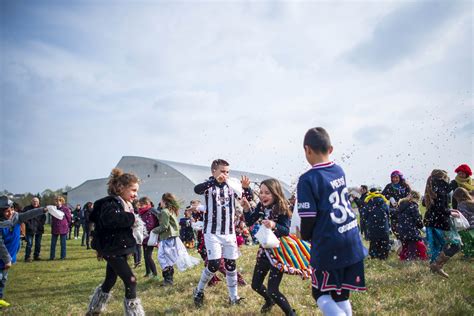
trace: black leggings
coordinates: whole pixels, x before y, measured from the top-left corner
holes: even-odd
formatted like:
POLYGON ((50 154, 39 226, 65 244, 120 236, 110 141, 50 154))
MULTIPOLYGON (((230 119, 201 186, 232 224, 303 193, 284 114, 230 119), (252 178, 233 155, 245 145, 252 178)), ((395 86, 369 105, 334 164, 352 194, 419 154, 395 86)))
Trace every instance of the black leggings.
POLYGON ((102 292, 109 293, 112 288, 115 284, 117 279, 117 276, 121 278, 124 284, 125 292, 125 297, 128 299, 132 299, 136 298, 136 286, 137 282, 135 277, 127 261, 127 255, 117 256, 104 257, 107 263, 106 270, 106 276, 104 281, 102 284, 102 292))
POLYGON ((279 286, 283 276, 283 272, 280 272, 279 270, 272 266, 262 249, 259 249, 259 253, 257 256, 257 261, 254 270, 253 274, 251 288, 263 297, 267 303, 272 301, 278 305, 287 315, 291 313, 292 309, 289 303, 286 298, 279 290, 279 286), (268 283, 268 290, 263 284, 264 280, 269 271, 270 273, 268 283))
POLYGON ((158 275, 157 274, 156 266, 153 260, 152 255, 154 248, 154 246, 143 245, 143 251, 145 264, 146 272, 147 275, 151 273, 154 275, 158 275))

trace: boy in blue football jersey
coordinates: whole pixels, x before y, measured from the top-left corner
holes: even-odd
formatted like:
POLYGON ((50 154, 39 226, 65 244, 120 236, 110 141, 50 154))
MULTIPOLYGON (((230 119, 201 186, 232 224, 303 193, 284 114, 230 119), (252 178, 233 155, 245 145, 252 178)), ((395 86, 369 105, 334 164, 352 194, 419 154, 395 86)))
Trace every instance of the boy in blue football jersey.
POLYGON ((308 130, 304 138, 304 147, 306 158, 312 168, 300 176, 297 188, 298 212, 301 218, 301 239, 311 241, 312 291, 313 296, 324 315, 352 315, 352 309, 349 299, 349 291, 366 291, 363 260, 367 253, 360 238, 356 217, 352 210, 348 201, 348 191, 344 172, 341 167, 330 161, 329 156, 333 150, 328 133, 322 127, 316 127, 308 130))

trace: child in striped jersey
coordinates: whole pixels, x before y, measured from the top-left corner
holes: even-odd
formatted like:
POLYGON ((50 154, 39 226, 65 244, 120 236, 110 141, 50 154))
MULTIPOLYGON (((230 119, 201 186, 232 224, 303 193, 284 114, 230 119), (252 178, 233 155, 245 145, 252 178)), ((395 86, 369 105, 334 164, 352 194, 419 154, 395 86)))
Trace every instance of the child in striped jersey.
MULTIPOLYGON (((194 189, 196 194, 203 194, 205 198, 204 229, 203 229, 208 261, 208 265, 203 271, 198 285, 193 294, 194 298, 194 302, 197 307, 202 306, 204 299, 204 288, 218 270, 221 257, 224 258, 226 273, 226 279, 231 305, 239 304, 241 299, 238 295, 236 261, 238 257, 238 248, 236 240, 234 220, 235 213, 236 193, 227 183, 229 176, 229 163, 222 159, 217 159, 212 162, 211 167, 212 176, 206 182, 196 185, 194 189)), ((242 179, 242 186, 246 196, 251 196, 250 185, 250 181, 245 175, 242 179)))

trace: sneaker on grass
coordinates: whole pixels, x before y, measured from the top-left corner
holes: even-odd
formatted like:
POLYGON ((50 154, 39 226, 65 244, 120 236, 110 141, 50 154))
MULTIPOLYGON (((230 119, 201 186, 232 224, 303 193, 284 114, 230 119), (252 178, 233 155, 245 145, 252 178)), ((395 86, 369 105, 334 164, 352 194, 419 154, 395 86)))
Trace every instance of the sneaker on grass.
POLYGON ((11 304, 6 301, 2 299, 0 299, 0 307, 9 307, 11 304))

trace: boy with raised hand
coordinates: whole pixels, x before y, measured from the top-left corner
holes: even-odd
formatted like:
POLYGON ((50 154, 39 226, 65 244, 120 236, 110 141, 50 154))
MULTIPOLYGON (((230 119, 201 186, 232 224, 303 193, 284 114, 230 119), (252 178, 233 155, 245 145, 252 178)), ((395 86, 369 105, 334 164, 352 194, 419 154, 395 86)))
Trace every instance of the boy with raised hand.
MULTIPOLYGON (((230 305, 240 304, 241 298, 238 296, 237 285, 238 280, 236 266, 236 260, 238 257, 238 248, 236 240, 234 220, 235 213, 236 195, 234 191, 227 183, 229 176, 229 163, 222 159, 217 159, 212 162, 211 167, 212 176, 205 182, 195 186, 194 190, 196 194, 204 194, 205 198, 204 229, 203 227, 204 240, 207 252, 208 263, 207 267, 203 270, 199 283, 193 294, 195 306, 199 307, 203 305, 204 297, 204 288, 218 270, 221 257, 224 258, 226 273, 226 278, 229 295, 230 305)), ((241 180, 244 193, 248 199, 251 199, 250 181, 247 177, 243 176, 241 180)))
POLYGON ((363 260, 368 251, 363 247, 359 234, 356 217, 352 210, 348 201, 348 193, 344 170, 328 158, 333 150, 328 133, 322 127, 315 127, 308 130, 304 138, 304 147, 306 159, 312 168, 300 176, 297 188, 298 210, 301 220, 301 239, 311 241, 312 291, 313 296, 324 315, 352 315, 352 309, 349 299, 350 291, 366 291, 363 260))
POLYGON ((43 214, 47 212, 47 208, 40 207, 21 213, 15 212, 13 208, 14 203, 5 196, 1 196, 0 199, 0 307, 7 307, 11 304, 3 299, 4 290, 7 280, 8 272, 12 264, 16 262, 17 254, 20 248, 20 224, 29 219, 43 214))

